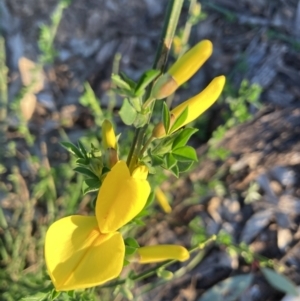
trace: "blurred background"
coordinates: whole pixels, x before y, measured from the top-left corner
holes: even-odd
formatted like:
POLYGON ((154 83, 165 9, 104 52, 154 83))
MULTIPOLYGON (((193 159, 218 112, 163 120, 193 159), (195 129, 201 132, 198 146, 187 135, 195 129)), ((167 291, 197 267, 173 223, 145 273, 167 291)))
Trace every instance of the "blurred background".
MULTIPOLYGON (((138 284, 131 289, 137 300, 205 300, 203 293, 221 281, 242 273, 252 276, 250 285, 234 295, 235 286, 228 288, 229 295, 217 300, 283 300, 284 294, 270 285, 257 268, 263 259, 257 259, 253 254, 272 259, 285 266, 284 274, 300 285, 300 101, 300 0, 215 0, 198 2, 186 0, 169 60, 173 61, 186 49, 203 39, 212 40, 214 47, 213 55, 197 74, 168 101, 170 106, 183 101, 199 92, 216 76, 224 74, 228 80, 220 100, 192 126, 199 128, 191 142, 200 157, 192 171, 178 180, 169 174, 159 175, 151 181, 156 185, 161 185, 174 209, 168 216, 157 204, 138 237, 140 244, 175 243, 191 246, 214 234, 220 234, 220 245, 210 246, 199 260, 179 278, 167 283, 147 282, 138 284), (237 250, 230 249, 231 243, 239 246, 237 250)), ((63 140, 75 143, 79 140, 88 148, 92 142, 96 147, 100 142, 100 126, 104 118, 114 118, 118 133, 125 129, 118 115, 123 100, 111 90, 111 74, 122 72, 134 80, 152 66, 162 27, 167 0, 88 0, 84 1, 44 0, 0 0, 0 268, 0 300, 14 301, 47 288, 49 284, 43 260, 43 237, 50 223, 61 217, 75 213, 86 214, 91 212, 92 194, 83 195, 81 188, 83 175, 73 172, 74 160, 60 144, 63 140)), ((124 146, 120 156, 127 154, 134 130, 122 133, 121 140, 124 146)), ((122 294, 117 294, 102 300, 127 300, 122 294)), ((160 107, 153 119, 159 121, 160 107)), ((179 264, 172 268, 178 271, 179 264)))

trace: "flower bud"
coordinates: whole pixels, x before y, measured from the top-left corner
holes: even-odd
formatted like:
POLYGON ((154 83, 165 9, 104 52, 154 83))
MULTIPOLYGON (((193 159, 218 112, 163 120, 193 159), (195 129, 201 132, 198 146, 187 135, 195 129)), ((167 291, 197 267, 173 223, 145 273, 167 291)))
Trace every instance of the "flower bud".
POLYGON ((102 124, 102 141, 104 149, 110 149, 108 148, 116 149, 117 147, 116 137, 113 128, 112 123, 108 120, 104 120, 104 121, 102 124))
POLYGON ((167 73, 173 77, 178 86, 180 86, 192 77, 205 62, 212 54, 213 47, 212 43, 208 40, 203 40, 197 44, 188 51, 177 60, 170 68, 167 73))
POLYGON ((137 249, 137 253, 139 257, 138 262, 142 264, 159 262, 167 260, 172 260, 184 261, 188 259, 190 255, 187 249, 181 246, 177 245, 155 245, 153 246, 148 246, 142 247, 137 249))
POLYGON ((161 187, 157 187, 155 190, 155 195, 158 202, 161 207, 164 211, 165 213, 169 213, 173 210, 172 209, 165 194, 160 188, 161 187))
POLYGON ((161 76, 155 83, 153 87, 151 97, 155 99, 162 99, 167 97, 176 91, 176 89, 192 77, 211 55, 213 47, 211 42, 208 40, 203 40, 197 44, 179 58, 171 67, 168 72, 161 76))
MULTIPOLYGON (((203 113, 211 106, 212 106, 219 97, 222 91, 225 84, 225 76, 221 75, 213 79, 207 87, 201 92, 195 96, 187 100, 176 107, 170 113, 175 117, 175 121, 185 109, 188 108, 188 112, 186 120, 177 128, 173 128, 169 134, 173 133, 180 128, 191 122, 197 118, 203 113)), ((154 129, 152 133, 153 137, 158 138, 163 138, 166 134, 164 130, 163 124, 159 123, 154 129)))

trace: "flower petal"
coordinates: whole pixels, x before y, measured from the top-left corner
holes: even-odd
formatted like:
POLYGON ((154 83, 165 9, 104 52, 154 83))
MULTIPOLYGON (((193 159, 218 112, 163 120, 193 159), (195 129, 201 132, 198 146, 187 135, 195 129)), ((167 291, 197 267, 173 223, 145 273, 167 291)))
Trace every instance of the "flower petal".
POLYGON ((144 165, 140 165, 134 169, 132 173, 132 177, 136 179, 146 180, 148 175, 148 170, 147 166, 144 165))
MULTIPOLYGON (((184 126, 197 118, 204 112, 217 100, 221 93, 225 84, 225 76, 218 76, 212 80, 208 86, 200 93, 184 102, 178 106, 174 108, 171 112, 176 118, 183 112, 186 107, 188 107, 188 115, 184 123, 180 127, 184 126)), ((178 129, 173 129, 172 132, 176 131, 178 129)))
POLYGON ((172 259, 182 261, 189 259, 189 253, 187 249, 179 245, 155 245, 153 246, 147 246, 137 249, 137 252, 139 256, 139 258, 138 262, 142 264, 159 262, 172 259))
POLYGON ((56 290, 61 291, 92 287, 106 282, 118 276, 122 270, 125 251, 124 241, 120 233, 117 232, 108 234, 103 234, 99 232, 97 221, 95 217, 77 216, 71 216, 59 220, 50 226, 47 232, 45 242, 45 256, 47 268, 56 290))
POLYGON ((142 210, 145 205, 150 192, 150 185, 145 179, 137 177, 137 174, 144 174, 139 171, 138 170, 136 176, 131 176, 128 167, 124 161, 119 161, 107 175, 99 191, 96 204, 96 215, 101 233, 108 233, 113 232, 120 228, 131 220, 142 210))

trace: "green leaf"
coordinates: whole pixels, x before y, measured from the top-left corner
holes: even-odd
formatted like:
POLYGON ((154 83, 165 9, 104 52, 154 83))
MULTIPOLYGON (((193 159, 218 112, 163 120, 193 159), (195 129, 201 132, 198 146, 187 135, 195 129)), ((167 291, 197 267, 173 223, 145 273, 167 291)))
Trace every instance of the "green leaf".
POLYGON ((82 141, 78 141, 78 145, 81 152, 85 158, 88 158, 87 152, 84 146, 81 142, 82 141))
POLYGON ((125 245, 125 255, 131 255, 135 253, 137 249, 136 247, 132 247, 127 245, 125 245))
POLYGON ((198 161, 196 152, 194 148, 190 146, 185 146, 177 148, 174 150, 172 150, 172 153, 175 159, 176 159, 179 161, 198 161))
POLYGON ((90 179, 87 179, 83 181, 82 186, 82 191, 84 195, 90 192, 98 191, 101 185, 101 181, 99 179, 95 179, 94 178, 90 179))
POLYGON ((129 85, 131 90, 135 90, 136 84, 136 83, 123 72, 122 73, 121 71, 120 76, 122 79, 124 81, 129 85))
POLYGON ((61 142, 60 144, 71 153, 79 158, 84 158, 84 157, 80 151, 74 144, 67 142, 61 142))
POLYGON ((164 160, 165 158, 165 165, 167 169, 171 169, 175 164, 176 166, 177 161, 171 153, 167 153, 169 154, 166 154, 164 160))
POLYGON ((121 118, 124 123, 124 124, 128 125, 132 125, 134 122, 137 116, 137 112, 129 102, 128 99, 125 98, 123 102, 123 104, 119 112, 119 114, 121 118))
POLYGON ((111 91, 112 91, 116 94, 117 94, 125 98, 127 97, 128 98, 135 97, 135 96, 131 90, 127 90, 119 88, 113 88, 112 86, 111 91))
POLYGON ((85 158, 85 159, 80 158, 76 160, 76 163, 79 165, 84 165, 84 166, 88 165, 89 161, 89 160, 85 158))
POLYGON ((253 278, 253 274, 248 274, 244 275, 240 275, 234 276, 222 281, 211 288, 204 293, 197 301, 236 301, 244 292, 251 284, 253 278))
POLYGON ((153 203, 155 199, 155 195, 154 191, 151 191, 150 195, 148 197, 146 204, 144 208, 147 208, 153 203))
POLYGON ((117 74, 112 74, 111 78, 113 83, 115 84, 115 86, 119 87, 119 88, 127 90, 131 90, 131 86, 123 79, 125 78, 121 78, 121 76, 117 74))
POLYGON ((163 155, 171 151, 172 150, 172 146, 173 142, 176 137, 176 133, 174 134, 166 137, 162 139, 160 139, 160 143, 152 150, 152 154, 159 155, 163 155))
POLYGON ((45 299, 48 295, 48 293, 44 293, 40 292, 36 294, 28 297, 24 297, 20 300, 23 301, 44 301, 45 299))
POLYGON ((139 218, 146 217, 144 216, 149 216, 149 210, 148 212, 147 208, 145 208, 135 217, 139 218))
POLYGON ((139 94, 142 91, 160 74, 160 72, 159 70, 155 70, 151 69, 152 70, 148 70, 144 73, 143 74, 139 80, 135 90, 135 93, 139 94))
POLYGON ((140 246, 138 242, 133 238, 131 237, 126 238, 124 241, 126 246, 127 245, 135 248, 139 248, 140 246))
POLYGON ((134 122, 134 126, 137 128, 139 128, 145 125, 148 121, 148 114, 137 113, 137 116, 134 122))
POLYGON ((188 141, 192 135, 198 131, 198 129, 190 128, 186 128, 182 130, 181 131, 177 137, 175 139, 172 146, 173 150, 180 147, 185 146, 188 141))
POLYGON ((152 166, 159 166, 164 163, 164 160, 162 156, 155 155, 151 155, 152 166))
POLYGON ((168 108, 165 102, 163 102, 162 118, 164 127, 167 134, 169 133, 170 123, 171 118, 169 109, 168 108))
POLYGON ((179 176, 179 170, 177 165, 175 165, 170 169, 169 169, 174 175, 175 176, 178 178, 179 176))
POLYGON ((75 171, 84 175, 90 178, 97 179, 99 180, 98 176, 95 174, 89 169, 85 167, 80 166, 75 168, 74 167, 74 171, 75 171))
POLYGON ((139 112, 141 111, 141 101, 139 97, 135 97, 133 98, 129 98, 129 101, 130 103, 138 113, 139 112))
POLYGON ((67 294, 68 296, 72 298, 76 298, 76 294, 74 290, 70 290, 72 291, 68 291, 67 294))
POLYGON ((299 296, 297 289, 297 288, 294 283, 293 283, 285 276, 271 269, 267 268, 261 268, 261 270, 266 279, 269 283, 271 286, 280 291, 291 295, 298 296, 299 296))
POLYGON ((185 122, 188 115, 188 107, 186 107, 183 111, 176 119, 174 123, 171 128, 170 132, 172 133, 175 130, 181 127, 184 123, 185 122))
POLYGON ((190 170, 194 163, 194 161, 186 161, 184 162, 179 162, 177 163, 178 169, 180 173, 186 172, 190 170))

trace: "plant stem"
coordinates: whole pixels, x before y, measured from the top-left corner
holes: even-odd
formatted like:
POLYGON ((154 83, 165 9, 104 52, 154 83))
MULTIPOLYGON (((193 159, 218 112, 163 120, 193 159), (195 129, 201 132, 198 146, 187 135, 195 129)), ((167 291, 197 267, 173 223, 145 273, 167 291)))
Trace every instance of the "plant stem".
MULTIPOLYGON (((165 268, 177 262, 177 260, 170 260, 164 262, 137 275, 130 277, 130 279, 134 281, 138 281, 153 275, 156 274, 157 271, 162 268, 165 268)), ((210 246, 216 240, 216 236, 214 234, 213 236, 206 240, 205 242, 190 249, 189 252, 191 254, 195 253, 197 251, 202 250, 210 246)), ((125 283, 127 279, 121 279, 123 280, 118 280, 113 282, 113 283, 101 286, 101 288, 105 288, 116 287, 117 285, 121 285, 125 283)), ((193 259, 191 262, 192 264, 190 265, 194 266, 193 262, 195 261, 193 259)))
MULTIPOLYGON (((4 146, 6 141, 7 117, 7 106, 8 102, 7 89, 7 74, 8 70, 6 66, 5 46, 3 37, 0 36, 0 145, 4 146)), ((0 155, 0 159, 4 154, 1 153, 5 151, 4 150, 1 146, 0 155)))
POLYGON ((148 139, 144 144, 143 147, 140 152, 140 156, 142 156, 147 149, 150 144, 155 138, 151 135, 148 139))
MULTIPOLYGON (((167 60, 171 47, 176 28, 183 4, 183 0, 169 0, 163 27, 162 33, 159 44, 157 50, 155 59, 152 68, 159 70, 163 72, 165 68, 167 60)), ((144 138, 153 110, 155 102, 150 103, 150 111, 147 124, 140 128, 136 129, 134 138, 127 160, 127 165, 132 172, 138 160, 143 144, 144 138)), ((152 85, 150 85, 145 94, 145 99, 148 99, 151 93, 152 85)))

